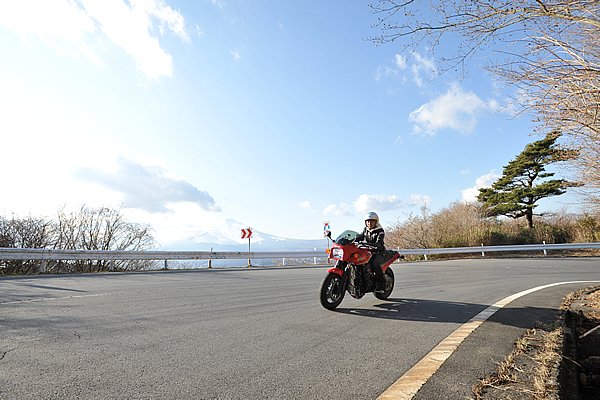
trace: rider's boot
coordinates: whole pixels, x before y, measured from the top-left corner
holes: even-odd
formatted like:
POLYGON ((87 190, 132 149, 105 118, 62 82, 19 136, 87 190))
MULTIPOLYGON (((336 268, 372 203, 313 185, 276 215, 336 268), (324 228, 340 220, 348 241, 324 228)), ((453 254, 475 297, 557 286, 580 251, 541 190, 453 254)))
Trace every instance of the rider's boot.
POLYGON ((382 292, 386 290, 386 284, 384 276, 382 271, 380 267, 376 267, 374 268, 376 277, 375 276, 376 284, 375 291, 378 292, 382 292))

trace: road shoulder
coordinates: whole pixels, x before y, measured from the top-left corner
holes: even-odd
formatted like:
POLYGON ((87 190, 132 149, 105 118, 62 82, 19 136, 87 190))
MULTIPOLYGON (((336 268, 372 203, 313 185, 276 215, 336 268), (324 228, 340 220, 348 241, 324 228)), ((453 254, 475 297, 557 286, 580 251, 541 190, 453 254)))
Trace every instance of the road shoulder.
POLYGON ((417 393, 413 399, 434 399, 441 398, 464 399, 473 398, 472 388, 478 381, 495 372, 498 366, 513 350, 515 342, 530 328, 541 325, 553 323, 559 315, 559 310, 563 297, 571 292, 582 288, 582 283, 550 287, 530 294, 516 300, 499 310, 463 341, 459 347, 417 393))

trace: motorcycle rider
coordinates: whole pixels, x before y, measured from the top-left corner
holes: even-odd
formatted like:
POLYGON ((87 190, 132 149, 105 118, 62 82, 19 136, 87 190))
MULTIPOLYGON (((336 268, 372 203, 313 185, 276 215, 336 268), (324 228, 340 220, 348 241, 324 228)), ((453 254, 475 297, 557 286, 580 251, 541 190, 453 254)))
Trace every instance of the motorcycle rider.
POLYGON ((375 291, 385 291, 385 282, 381 266, 385 260, 385 254, 386 250, 384 242, 385 231, 379 222, 379 216, 374 212, 368 212, 365 216, 365 226, 362 233, 357 236, 355 242, 359 243, 361 246, 369 249, 373 255, 371 261, 372 268, 376 276, 376 286, 375 291))

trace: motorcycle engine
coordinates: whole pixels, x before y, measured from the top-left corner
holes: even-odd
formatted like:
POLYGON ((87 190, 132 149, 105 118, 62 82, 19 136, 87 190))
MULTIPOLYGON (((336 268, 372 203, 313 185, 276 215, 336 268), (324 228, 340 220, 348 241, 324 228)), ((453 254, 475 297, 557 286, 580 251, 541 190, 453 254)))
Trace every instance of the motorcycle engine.
POLYGON ((364 296, 365 292, 373 291, 375 280, 373 274, 369 265, 360 265, 359 266, 353 265, 351 266, 349 279, 348 290, 351 296, 355 298, 359 299, 364 296))

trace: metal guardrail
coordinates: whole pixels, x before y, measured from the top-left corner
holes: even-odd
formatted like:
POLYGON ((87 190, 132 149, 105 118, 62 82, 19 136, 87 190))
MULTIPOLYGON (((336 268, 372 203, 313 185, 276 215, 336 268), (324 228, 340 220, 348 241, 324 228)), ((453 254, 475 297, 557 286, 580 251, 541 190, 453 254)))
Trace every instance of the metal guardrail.
MULTIPOLYGON (((44 261, 57 260, 105 260, 109 261, 128 260, 164 260, 166 265, 167 260, 212 260, 235 259, 283 259, 285 265, 285 259, 304 259, 311 258, 316 265, 316 259, 326 257, 325 251, 275 251, 253 252, 223 252, 201 251, 116 251, 94 250, 64 250, 42 249, 0 248, 0 260, 40 260, 44 261)), ((544 244, 470 247, 418 249, 396 249, 403 255, 422 255, 427 259, 428 255, 445 254, 480 253, 484 256, 486 252, 506 252, 539 251, 546 255, 548 250, 600 249, 600 242, 592 243, 554 244, 544 244)))
MULTIPOLYGON (((37 249, 9 248, 0 248, 0 260, 189 260, 248 259, 303 258, 326 257, 325 251, 275 251, 253 252, 222 252, 200 251, 124 251, 37 249)), ((600 241, 591 243, 555 244, 544 244, 491 246, 440 248, 397 249, 402 255, 425 255, 470 253, 503 252, 537 251, 554 250, 600 249, 600 241)))
POLYGON ((119 251, 97 250, 79 250, 45 249, 0 248, 0 260, 40 260, 39 273, 46 272, 47 261, 72 260, 105 260, 111 262, 110 270, 114 269, 114 261, 133 260, 164 261, 164 269, 168 268, 168 261, 191 260, 209 260, 209 269, 213 260, 223 260, 230 259, 235 260, 247 259, 250 267, 252 259, 282 259, 282 265, 286 264, 286 259, 313 259, 313 264, 317 265, 317 258, 324 258, 328 255, 323 251, 276 251, 254 252, 224 252, 202 251, 119 251))
POLYGON ((546 256, 548 250, 568 250, 591 249, 600 249, 600 242, 584 243, 560 244, 546 244, 545 242, 541 244, 519 245, 488 246, 470 247, 444 248, 420 249, 401 249, 397 250, 402 254, 407 255, 423 255, 426 259, 428 255, 445 254, 477 253, 481 253, 484 257, 486 252, 510 252, 533 251, 541 251, 546 256))
POLYGON ((0 248, 0 260, 199 260, 242 259, 304 258, 325 257, 325 251, 286 251, 280 252, 274 251, 266 252, 221 252, 199 251, 116 251, 94 250, 67 250, 33 249, 0 248))

